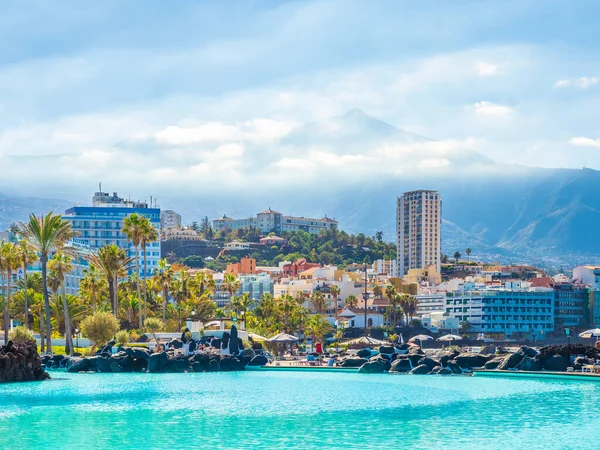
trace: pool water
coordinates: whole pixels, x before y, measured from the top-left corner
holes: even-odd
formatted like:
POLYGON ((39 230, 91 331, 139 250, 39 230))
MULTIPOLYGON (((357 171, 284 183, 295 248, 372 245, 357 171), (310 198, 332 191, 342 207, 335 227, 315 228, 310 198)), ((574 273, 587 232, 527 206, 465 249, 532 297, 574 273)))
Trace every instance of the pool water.
POLYGON ((54 371, 52 381, 0 385, 0 448, 94 448, 149 448, 270 448, 324 449, 329 448, 463 448, 508 449, 531 448, 558 449, 599 448, 597 432, 600 428, 600 383, 591 381, 390 375, 363 375, 356 373, 266 372, 176 374, 71 374, 54 371))

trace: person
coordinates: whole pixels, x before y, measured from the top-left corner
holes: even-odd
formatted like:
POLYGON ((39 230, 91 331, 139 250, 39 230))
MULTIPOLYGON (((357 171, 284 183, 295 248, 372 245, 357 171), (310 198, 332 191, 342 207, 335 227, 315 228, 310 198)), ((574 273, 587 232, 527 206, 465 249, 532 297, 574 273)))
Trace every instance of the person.
POLYGON ((597 340, 594 346, 596 350, 600 351, 600 340, 597 340))
POLYGON ((323 353, 323 348, 321 343, 319 342, 317 342, 315 347, 316 349, 316 353, 320 353, 319 354, 323 353))
POLYGON ((331 355, 328 360, 327 365, 329 367, 333 367, 335 363, 335 361, 333 357, 331 355))

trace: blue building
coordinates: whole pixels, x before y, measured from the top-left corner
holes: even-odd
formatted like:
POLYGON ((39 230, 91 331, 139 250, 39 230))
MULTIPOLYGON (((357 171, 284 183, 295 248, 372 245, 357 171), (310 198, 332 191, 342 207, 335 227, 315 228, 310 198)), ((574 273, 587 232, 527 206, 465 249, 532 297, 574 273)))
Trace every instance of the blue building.
MULTIPOLYGON (((125 217, 137 213, 149 218, 154 227, 160 232, 160 208, 150 207, 144 202, 135 202, 119 198, 115 192, 112 196, 107 193, 96 192, 93 199, 93 206, 76 206, 66 211, 63 218, 71 222, 73 230, 77 233, 76 240, 94 250, 107 245, 115 244, 125 250, 130 257, 136 257, 135 248, 131 246, 125 234, 121 231, 125 217)), ((147 265, 147 275, 149 276, 158 265, 161 255, 160 240, 149 244, 146 249, 147 265)), ((143 272, 143 253, 140 249, 139 253, 140 263, 140 276, 143 272)), ((133 266, 129 273, 135 272, 133 266)))

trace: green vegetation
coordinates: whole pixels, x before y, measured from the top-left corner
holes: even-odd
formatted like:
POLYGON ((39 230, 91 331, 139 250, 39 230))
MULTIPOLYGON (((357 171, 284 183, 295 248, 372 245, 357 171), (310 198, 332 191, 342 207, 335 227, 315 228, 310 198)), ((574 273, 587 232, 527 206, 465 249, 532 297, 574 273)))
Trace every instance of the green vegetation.
MULTIPOLYGON (((248 252, 249 256, 257 260, 257 265, 276 265, 282 261, 294 261, 300 258, 305 258, 310 262, 325 264, 332 264, 342 268, 351 264, 370 263, 377 259, 396 259, 396 244, 384 242, 382 233, 378 232, 371 238, 361 233, 356 235, 341 231, 327 230, 317 235, 302 231, 284 232, 280 235, 288 241, 285 245, 252 249, 248 252)), ((239 261, 240 255, 236 253, 222 256, 213 261, 206 261, 200 256, 188 256, 177 261, 189 267, 200 268, 206 267, 212 270, 220 271, 224 270, 227 264, 239 261)), ((257 229, 251 228, 229 231, 221 230, 215 238, 225 243, 235 240, 258 243, 262 236, 257 229)))
POLYGON ((116 333, 115 339, 116 343, 119 347, 123 347, 129 343, 130 339, 130 335, 127 330, 120 330, 120 331, 116 333))
POLYGON ((87 317, 82 321, 81 326, 83 332, 94 344, 94 348, 105 344, 112 338, 113 338, 119 329, 119 324, 117 318, 109 312, 99 311, 87 317))
POLYGON ((30 330, 23 326, 18 326, 13 329, 9 334, 9 339, 17 344, 23 343, 31 341, 34 341, 34 337, 30 330))

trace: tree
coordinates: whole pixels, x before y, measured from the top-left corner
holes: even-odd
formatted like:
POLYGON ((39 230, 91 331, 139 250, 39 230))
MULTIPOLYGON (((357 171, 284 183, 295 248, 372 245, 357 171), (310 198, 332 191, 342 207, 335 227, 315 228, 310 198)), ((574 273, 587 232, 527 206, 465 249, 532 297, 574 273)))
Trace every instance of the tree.
POLYGON ((91 305, 92 312, 96 312, 98 308, 98 303, 102 296, 108 288, 108 283, 106 279, 101 278, 101 273, 95 265, 91 265, 83 271, 83 277, 80 282, 80 295, 88 300, 91 305))
MULTIPOLYGON (((27 284, 28 278, 27 271, 29 266, 38 260, 38 256, 30 244, 25 240, 21 239, 18 244, 18 249, 23 271, 23 279, 26 286, 27 284)), ((29 327, 29 306, 28 291, 26 288, 24 291, 24 323, 25 327, 29 327)))
POLYGON ((460 258, 461 258, 461 253, 457 251, 456 251, 453 256, 454 256, 455 263, 458 263, 460 258))
POLYGON ((471 253, 472 252, 470 248, 466 248, 465 252, 467 256, 467 259, 470 260, 469 258, 471 253))
POLYGON ((373 293, 374 297, 378 299, 382 297, 383 291, 381 287, 382 286, 376 285, 373 288, 373 293))
POLYGON ((388 285, 385 289, 385 295, 387 298, 391 308, 392 308, 392 326, 395 328, 397 325, 397 308, 399 303, 399 299, 397 291, 394 285, 388 285))
POLYGON ((93 347, 97 347, 106 343, 116 334, 119 329, 119 324, 117 319, 112 313, 101 311, 97 311, 97 312, 83 320, 81 324, 81 328, 84 335, 88 337, 93 343, 93 347))
POLYGON ((358 302, 358 300, 356 296, 354 295, 348 295, 344 301, 345 306, 351 308, 353 308, 357 306, 358 302))
POLYGON ((326 301, 324 296, 322 292, 320 291, 316 291, 312 293, 310 298, 311 300, 312 307, 315 313, 319 314, 323 314, 326 308, 326 301))
POLYGON ((441 259, 441 263, 443 264, 447 264, 449 259, 448 255, 444 254, 442 254, 441 259))
POLYGON ((374 236, 376 241, 379 243, 381 243, 383 240, 383 232, 381 231, 377 231, 374 236))
POLYGON ((69 314, 69 310, 67 302, 65 276, 73 270, 73 264, 71 258, 63 253, 57 252, 49 262, 48 267, 55 275, 61 287, 61 294, 63 307, 65 331, 65 352, 72 356, 73 350, 73 344, 72 339, 73 337, 71 321, 69 314))
POLYGON ((465 334, 469 332, 472 326, 470 322, 471 321, 466 320, 461 322, 460 323, 459 325, 461 334, 465 334))
POLYGON ((304 332, 311 336, 311 347, 318 340, 323 340, 325 335, 332 332, 333 328, 329 321, 326 318, 319 314, 314 314, 309 317, 304 327, 304 332))
POLYGON ((28 328, 24 326, 18 326, 13 329, 9 334, 9 339, 16 344, 20 344, 33 341, 35 342, 34 336, 28 328))
POLYGON ((193 231, 199 232, 200 229, 197 222, 195 221, 194 220, 190 226, 190 229, 195 230, 193 231))
POLYGON ((168 294, 171 288, 172 283, 174 278, 174 274, 173 270, 168 263, 166 259, 161 259, 158 264, 158 266, 154 273, 153 277, 155 281, 161 290, 162 294, 162 315, 163 325, 167 324, 166 323, 166 307, 168 300, 168 294))
POLYGON ((338 285, 334 284, 333 284, 329 286, 330 288, 330 292, 334 299, 335 303, 335 307, 336 309, 340 306, 338 304, 341 291, 338 285))
POLYGON ((74 235, 70 222, 63 220, 60 215, 56 215, 51 212, 44 216, 37 217, 33 213, 29 217, 29 222, 19 223, 18 235, 28 242, 34 250, 38 253, 41 265, 44 302, 46 316, 45 321, 48 352, 52 353, 51 330, 51 316, 50 304, 47 285, 47 265, 51 251, 62 249, 68 241, 72 239, 74 235))
POLYGON ((115 338, 116 343, 118 347, 122 347, 126 346, 129 342, 130 338, 130 336, 127 330, 121 330, 116 333, 115 338))
POLYGON ((141 288, 139 280, 140 269, 139 268, 139 254, 141 242, 146 231, 146 222, 148 219, 135 212, 124 218, 122 231, 127 237, 135 251, 135 272, 138 276, 137 285, 137 295, 140 300, 139 305, 139 328, 141 331, 143 324, 141 294, 141 288))
POLYGON ((235 274, 225 273, 223 281, 221 285, 221 290, 228 293, 229 297, 230 304, 233 298, 233 294, 239 291, 240 283, 235 274))
POLYGON ((0 245, 0 274, 5 280, 4 286, 5 292, 3 296, 4 328, 4 342, 8 342, 8 337, 10 325, 10 317, 9 312, 11 297, 11 281, 13 272, 20 267, 20 259, 16 245, 8 242, 2 242, 0 245))
POLYGON ((213 236, 213 230, 212 225, 208 217, 206 215, 203 220, 200 228, 200 232, 204 238, 208 240, 212 240, 213 236))
POLYGON ((157 333, 163 329, 163 324, 161 320, 154 317, 150 317, 145 320, 144 324, 145 328, 151 333, 155 341, 156 345, 156 351, 158 351, 158 342, 157 333))
POLYGON ((105 277, 109 288, 109 293, 111 298, 113 314, 117 316, 119 311, 118 288, 118 279, 127 275, 127 267, 134 259, 127 257, 124 250, 112 243, 111 245, 102 247, 96 253, 92 253, 89 258, 90 264, 96 267, 105 277))
POLYGON ((252 297, 250 297, 249 293, 245 293, 241 296, 235 297, 231 303, 231 307, 234 312, 245 320, 246 317, 249 310, 253 307, 256 302, 252 297))
POLYGON ((143 291, 144 313, 144 318, 147 314, 147 285, 146 281, 147 277, 147 245, 154 242, 158 241, 159 237, 158 231, 152 224, 149 219, 144 217, 142 224, 142 231, 141 235, 140 244, 143 254, 143 291))

